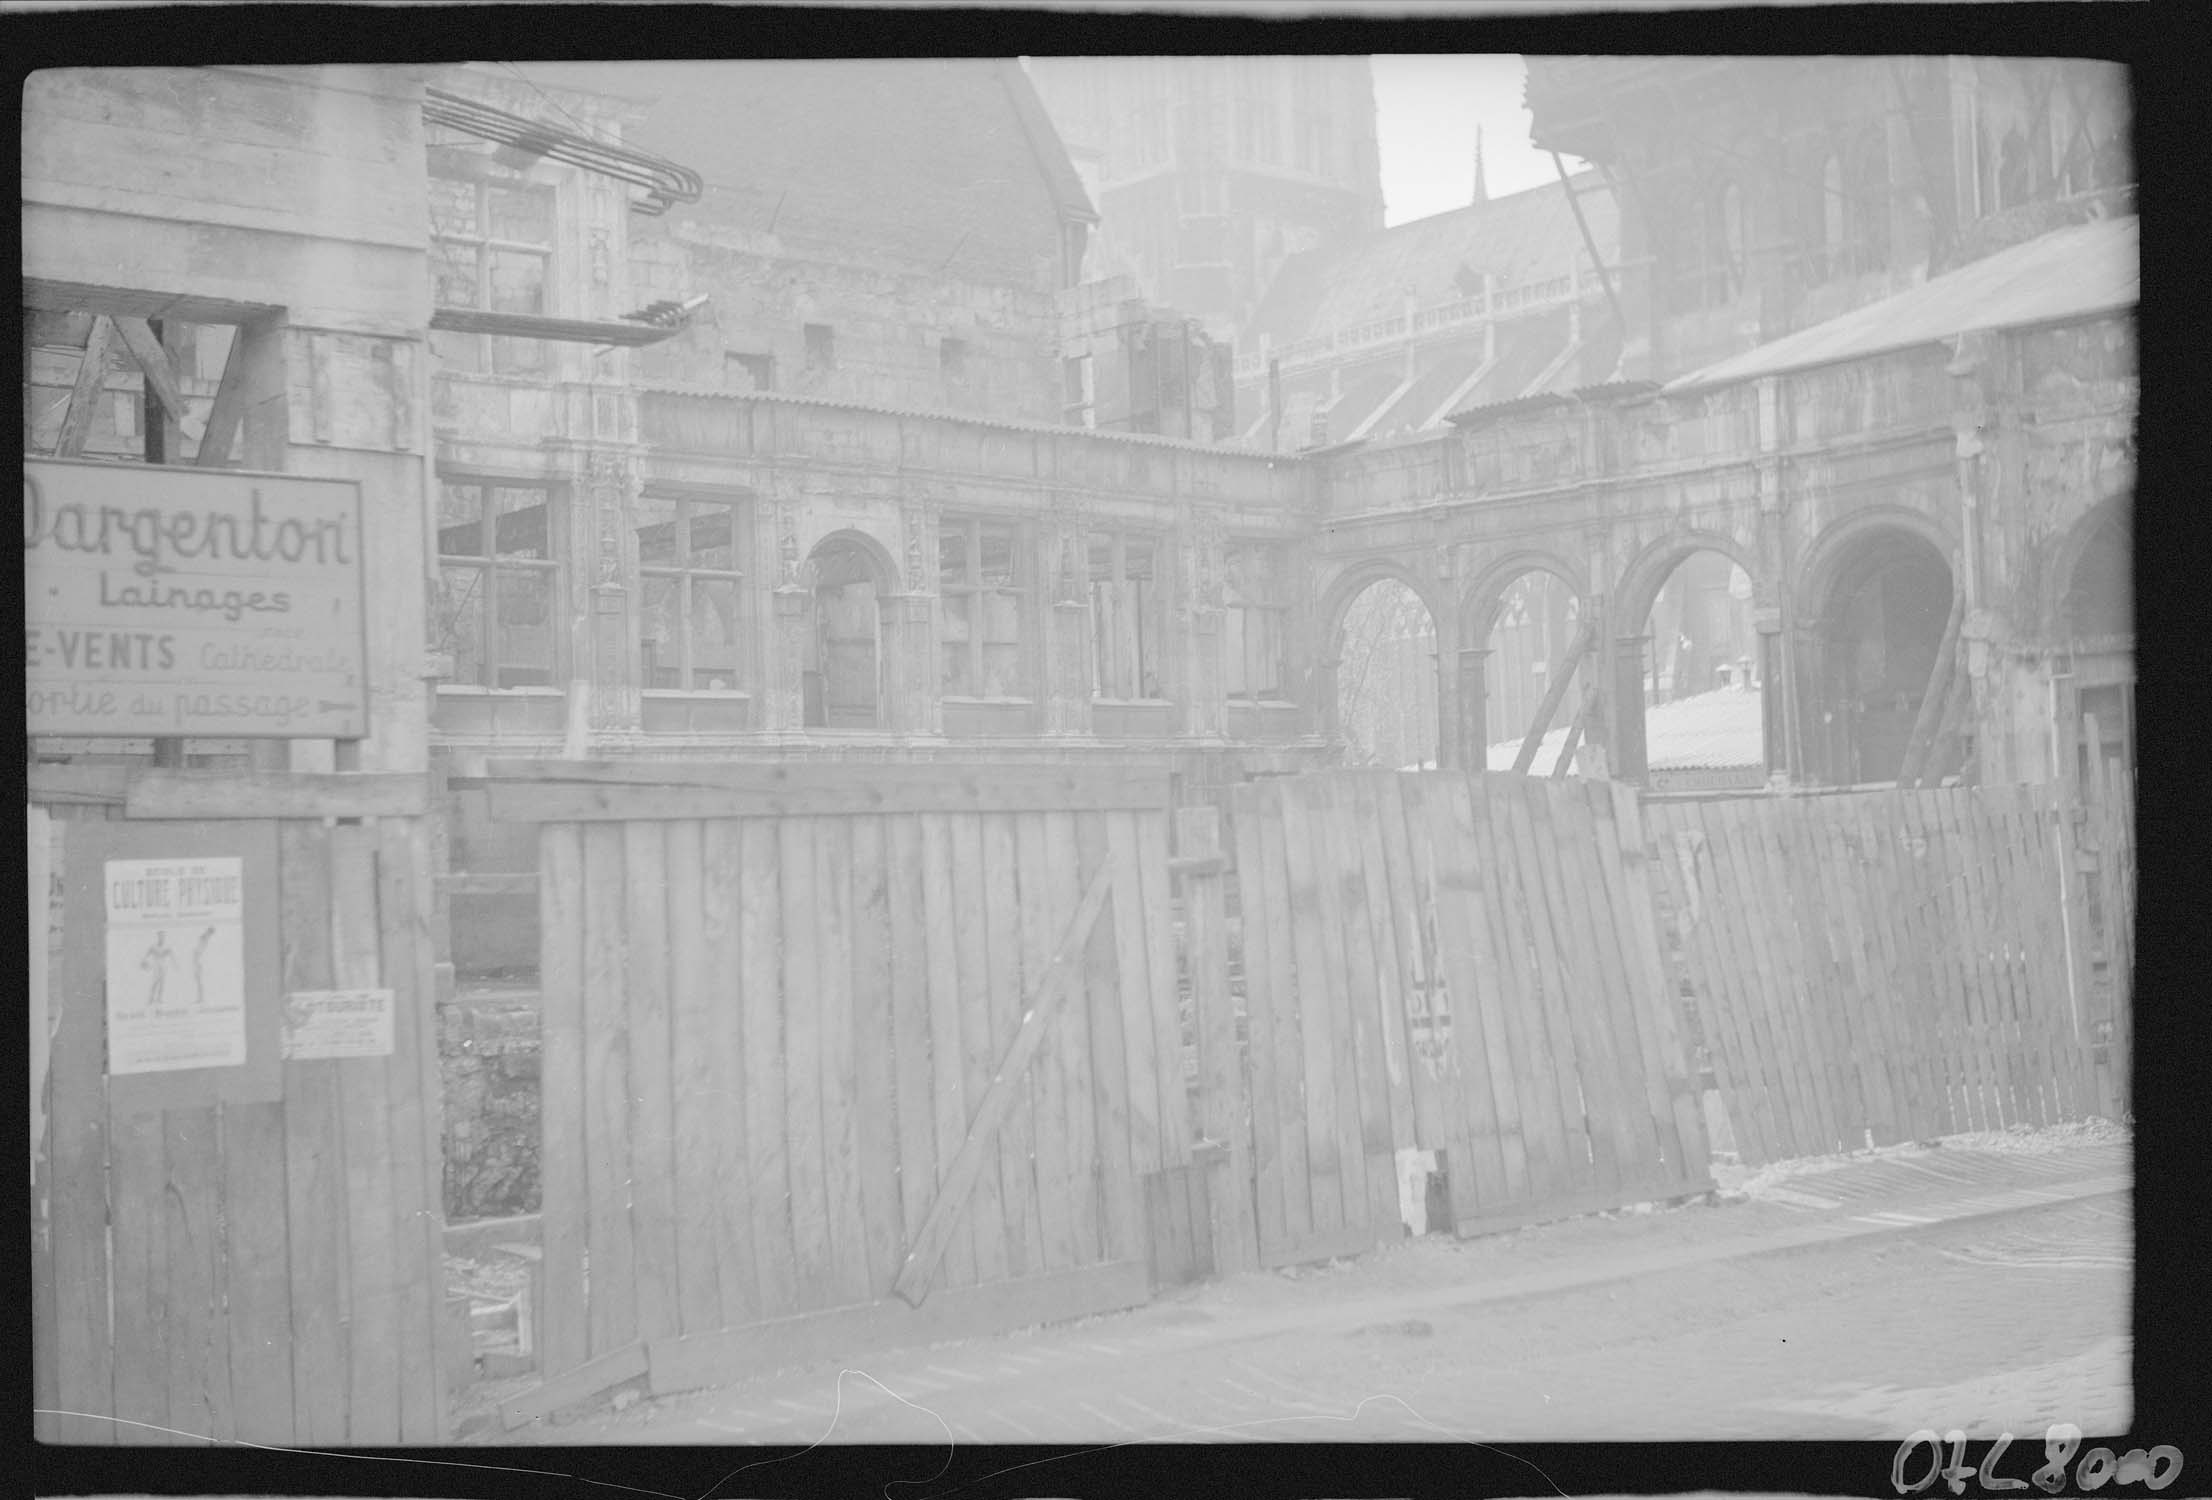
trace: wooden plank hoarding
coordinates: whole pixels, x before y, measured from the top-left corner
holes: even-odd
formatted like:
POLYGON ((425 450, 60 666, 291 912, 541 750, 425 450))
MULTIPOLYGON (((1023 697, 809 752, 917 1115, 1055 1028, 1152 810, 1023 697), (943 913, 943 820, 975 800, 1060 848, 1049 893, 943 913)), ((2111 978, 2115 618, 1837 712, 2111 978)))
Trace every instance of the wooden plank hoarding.
POLYGON ((1156 1045, 1175 998, 1156 994, 1158 974, 1174 975, 1163 858, 1155 888, 1134 863, 1148 845, 1164 853, 1168 810, 1125 788, 1060 810, 988 801, 947 807, 941 778, 882 789, 872 770, 808 779, 800 800, 779 810, 663 819, 662 788, 606 782, 597 817, 541 822, 545 910, 575 916, 547 926, 548 973, 578 976, 549 1013, 580 1020, 573 1107, 546 1111, 546 1223, 566 1225, 568 1301, 549 1306, 543 1387, 508 1404, 510 1421, 582 1398, 669 1356, 699 1369, 744 1356, 745 1331, 782 1325, 867 1341, 945 1320, 886 1311, 889 1292, 967 1309, 1062 1288, 1069 1317, 1095 1308, 1101 1276, 1143 1263, 1145 1176, 1189 1159, 1188 1124, 1160 1129, 1163 1100, 1182 1097, 1181 1048, 1156 1045), (637 1205, 660 1192, 670 1134, 675 1142, 672 1270, 637 1205), (638 984, 592 979, 637 965, 645 943, 661 945, 638 984), (1111 906, 1114 935, 1090 930, 1111 906), (700 1045, 681 1046, 661 1012, 700 1045))

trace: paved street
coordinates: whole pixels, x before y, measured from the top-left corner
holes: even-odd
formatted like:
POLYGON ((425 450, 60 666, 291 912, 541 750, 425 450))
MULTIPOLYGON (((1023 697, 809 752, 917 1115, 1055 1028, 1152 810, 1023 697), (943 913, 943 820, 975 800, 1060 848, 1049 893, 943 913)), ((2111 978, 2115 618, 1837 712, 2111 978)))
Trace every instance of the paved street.
POLYGON ((2126 1193, 2107 1193, 1994 1217, 1868 1233, 1773 1254, 1657 1269, 1603 1284, 1464 1306, 1469 1291, 1615 1239, 1645 1255, 1822 1216, 1794 1201, 1819 1192, 1817 1179, 1797 1179, 1798 1189, 1772 1200, 1558 1225, 1490 1241, 1416 1240, 1338 1267, 1243 1278, 1174 1292, 1148 1308, 1067 1328, 871 1358, 588 1415, 574 1424, 539 1429, 535 1441, 598 1443, 1037 1442, 1787 1438, 1900 1438, 1919 1427, 2027 1435, 2064 1420, 2092 1431, 2124 1427, 2128 1408, 2130 1207, 2126 1193))

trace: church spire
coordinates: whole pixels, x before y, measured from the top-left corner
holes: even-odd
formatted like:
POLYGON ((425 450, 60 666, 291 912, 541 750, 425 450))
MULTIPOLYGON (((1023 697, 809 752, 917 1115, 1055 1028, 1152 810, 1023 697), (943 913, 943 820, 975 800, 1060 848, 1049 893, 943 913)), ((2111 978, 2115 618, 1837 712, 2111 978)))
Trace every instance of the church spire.
POLYGON ((1476 204, 1486 203, 1488 199, 1484 169, 1482 128, 1479 123, 1476 130, 1474 188, 1472 202, 1476 204))

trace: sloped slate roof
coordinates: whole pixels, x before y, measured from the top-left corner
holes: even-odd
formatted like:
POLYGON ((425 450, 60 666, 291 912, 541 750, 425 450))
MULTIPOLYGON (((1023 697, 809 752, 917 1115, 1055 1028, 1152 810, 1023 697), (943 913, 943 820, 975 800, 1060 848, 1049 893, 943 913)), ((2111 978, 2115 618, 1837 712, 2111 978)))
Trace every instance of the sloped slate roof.
POLYGON ((1675 379, 1664 388, 1669 392, 1736 382, 1908 348, 1975 331, 2060 321, 2135 306, 2139 290, 2139 219, 2132 215, 2058 230, 1938 276, 1916 287, 1675 379))
MULTIPOLYGON (((1256 349, 1262 333, 1279 346, 1332 330, 1400 313, 1408 296, 1422 309, 1462 300, 1468 294, 1454 282, 1462 268, 1495 276, 1501 288, 1564 274, 1571 261, 1585 251, 1564 187, 1554 183, 1363 235, 1341 246, 1306 252, 1286 259, 1238 341, 1240 349, 1256 349)), ((1618 214, 1610 191, 1594 171, 1570 178, 1599 249, 1608 265, 1619 257, 1618 214)))
MULTIPOLYGON (((1472 390, 1461 395, 1459 408, 1432 422, 1440 405, 1483 367, 1483 346, 1478 336, 1423 347, 1415 353, 1414 382, 1364 434, 1371 441, 1443 429, 1452 418, 1488 403, 1515 403, 1549 369, 1542 393, 1565 394, 1582 389, 1611 372, 1618 361, 1621 337, 1609 313, 1585 314, 1584 338, 1567 359, 1568 318, 1564 311, 1555 310, 1499 324, 1499 358, 1472 390)), ((1342 365, 1338 384, 1343 400, 1330 412, 1329 431, 1339 439, 1355 431, 1403 383, 1405 368, 1402 353, 1380 352, 1342 365)), ((1281 385, 1286 411, 1327 401, 1329 366, 1313 366, 1283 375, 1281 385)), ((1246 428, 1265 417, 1269 389, 1264 377, 1238 386, 1237 409, 1246 428)))

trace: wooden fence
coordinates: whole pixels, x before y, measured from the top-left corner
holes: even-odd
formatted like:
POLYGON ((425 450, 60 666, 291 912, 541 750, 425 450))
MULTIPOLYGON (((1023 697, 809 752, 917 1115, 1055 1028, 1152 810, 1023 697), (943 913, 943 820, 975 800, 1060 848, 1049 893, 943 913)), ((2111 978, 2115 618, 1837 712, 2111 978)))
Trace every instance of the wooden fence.
POLYGON ((37 766, 30 773, 34 948, 47 983, 33 995, 34 1069, 34 1203, 34 1388, 42 1440, 81 1443, 253 1442, 277 1445, 440 1443, 446 1434, 445 1380, 437 1354, 442 1300, 439 1091, 431 1010, 424 778, 392 775, 289 776, 37 766), (110 859, 237 858, 242 873, 246 1059, 242 1065, 109 1075, 103 868, 110 859), (394 991, 394 1042, 388 1055, 301 1061, 282 1057, 282 996, 295 991, 380 987, 394 991))
POLYGON ((1142 1303, 1150 1294, 1145 1194, 1189 1161, 1190 1130, 1175 1002, 1165 775, 1029 772, 988 767, 739 767, 667 764, 494 763, 492 814, 541 823, 544 1385, 503 1408, 510 1425, 641 1374, 655 1393, 712 1383, 785 1360, 973 1333, 1142 1303))
POLYGON ((2080 1009, 2079 902, 2066 891, 2068 825, 2058 788, 1989 787, 1647 804, 1645 815, 1676 963, 1743 1162, 1753 1164, 1969 1131, 2078 1119, 2098 1110, 2100 1088, 2080 1009))
POLYGON ((2091 1044, 2102 1114, 2118 1120, 2129 1111, 2136 902, 2135 794, 2132 774, 2116 759, 2092 770, 2074 796, 2072 813, 2061 825, 2064 847, 2071 853, 2067 934, 2082 1025, 2091 1044))
POLYGON ((1248 1031, 1250 1155, 1259 1261, 1270 1264, 1344 1253, 1402 1233, 1397 1152, 1441 1151, 1453 1222, 1462 1234, 1708 1189, 1707 1146, 1649 896, 1637 801, 1624 786, 1512 776, 1350 771, 1237 787, 1232 803, 1248 1031))

